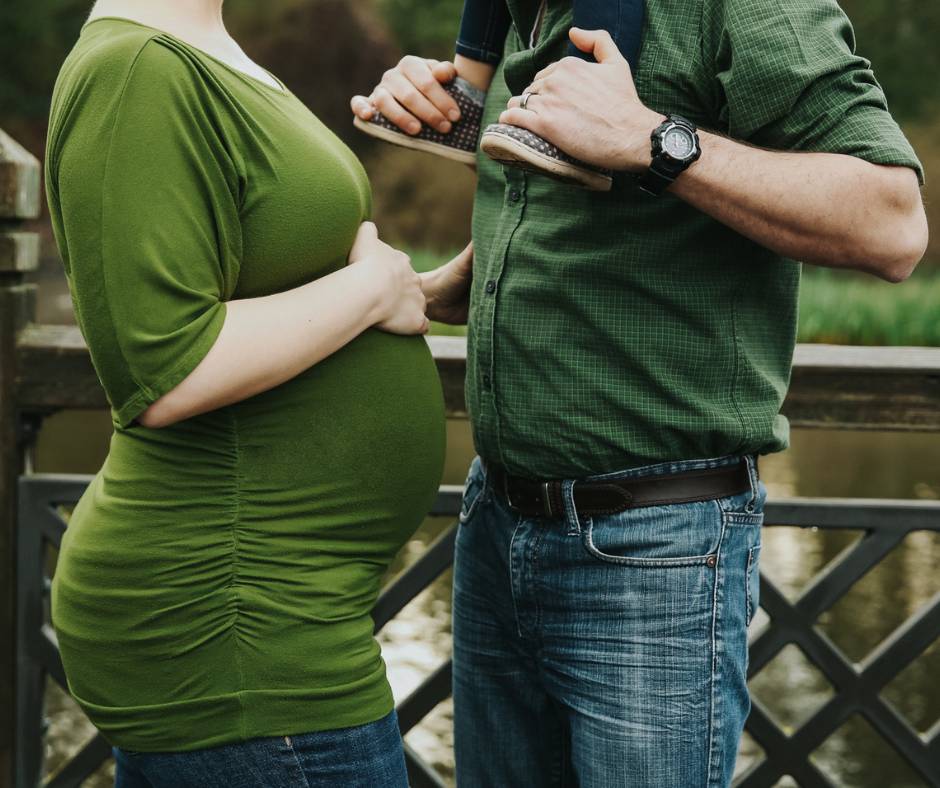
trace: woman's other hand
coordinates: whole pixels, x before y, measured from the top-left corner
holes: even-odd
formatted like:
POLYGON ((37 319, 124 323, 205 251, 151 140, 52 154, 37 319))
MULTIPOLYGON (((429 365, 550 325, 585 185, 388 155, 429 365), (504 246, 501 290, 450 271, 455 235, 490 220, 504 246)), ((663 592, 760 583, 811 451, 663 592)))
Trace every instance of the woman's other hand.
POLYGON ((422 286, 427 303, 426 311, 429 318, 444 323, 459 325, 465 325, 468 317, 470 288, 472 280, 473 247, 472 243, 446 264, 432 271, 420 275, 422 286))
POLYGON ((371 315, 374 326, 387 332, 406 335, 427 333, 430 323, 425 313, 426 305, 421 278, 414 270, 408 255, 390 246, 379 239, 376 225, 371 222, 362 222, 348 258, 350 265, 361 269, 363 276, 363 286, 375 290, 375 306, 371 315))
POLYGON ((421 128, 421 122, 444 133, 450 131, 450 123, 460 119, 460 111, 456 101, 440 86, 453 80, 457 76, 456 68, 452 62, 443 62, 409 55, 402 58, 396 66, 385 72, 379 84, 368 97, 360 95, 351 98, 351 108, 354 114, 363 120, 370 120, 375 109, 406 133, 417 134, 421 128))

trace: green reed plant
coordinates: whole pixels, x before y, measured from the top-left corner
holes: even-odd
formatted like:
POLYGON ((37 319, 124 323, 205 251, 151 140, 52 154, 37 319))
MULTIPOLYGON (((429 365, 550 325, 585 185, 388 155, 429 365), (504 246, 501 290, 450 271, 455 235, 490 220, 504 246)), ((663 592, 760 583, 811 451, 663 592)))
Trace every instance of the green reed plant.
POLYGON ((940 346, 940 269, 926 266, 915 271, 911 278, 901 284, 891 284, 863 274, 804 266, 801 289, 799 323, 799 342, 865 345, 889 345, 940 346))

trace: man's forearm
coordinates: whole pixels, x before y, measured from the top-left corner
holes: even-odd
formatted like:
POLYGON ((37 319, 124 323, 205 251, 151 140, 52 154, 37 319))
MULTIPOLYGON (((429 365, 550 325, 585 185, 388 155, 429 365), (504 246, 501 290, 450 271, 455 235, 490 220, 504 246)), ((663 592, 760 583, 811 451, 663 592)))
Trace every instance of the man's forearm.
POLYGON ((786 256, 817 265, 861 269, 890 280, 904 279, 923 255, 927 238, 927 227, 915 173, 908 168, 879 166, 848 155, 798 152, 793 153, 761 150, 714 134, 700 132, 703 157, 677 179, 670 192, 757 243, 786 256))
MULTIPOLYGON (((702 155, 669 189, 675 195, 747 237, 783 255, 819 265, 860 269, 895 282, 907 277, 923 255, 927 241, 927 224, 915 173, 910 168, 876 165, 846 154, 766 151, 710 133, 700 133, 702 155)), ((607 32, 571 29, 571 39, 580 49, 594 53, 596 65, 571 57, 551 64, 537 74, 527 90, 533 97, 522 110, 520 96, 512 96, 499 121, 521 126, 559 146, 561 150, 592 165, 640 174, 650 166, 650 134, 664 119, 640 101, 630 68, 607 32)))

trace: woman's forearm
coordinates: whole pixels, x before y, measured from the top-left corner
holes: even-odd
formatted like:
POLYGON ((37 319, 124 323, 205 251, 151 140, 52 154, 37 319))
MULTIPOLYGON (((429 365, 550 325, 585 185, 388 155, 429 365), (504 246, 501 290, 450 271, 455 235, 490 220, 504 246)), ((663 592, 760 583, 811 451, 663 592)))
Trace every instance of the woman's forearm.
POLYGON ((247 398, 285 382, 338 350, 379 320, 380 290, 370 276, 370 266, 354 264, 307 284, 278 294, 228 302, 223 326, 214 344, 196 368, 176 387, 149 406, 137 420, 146 427, 161 427, 247 398))

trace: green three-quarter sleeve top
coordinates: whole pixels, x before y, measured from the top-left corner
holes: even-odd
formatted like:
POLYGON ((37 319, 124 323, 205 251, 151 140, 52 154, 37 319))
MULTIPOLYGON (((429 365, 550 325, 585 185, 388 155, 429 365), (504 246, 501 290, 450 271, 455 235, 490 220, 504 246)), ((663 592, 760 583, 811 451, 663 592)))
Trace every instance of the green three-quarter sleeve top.
POLYGON ((347 727, 374 721, 389 712, 392 701, 370 614, 385 569, 427 511, 440 481, 444 445, 443 396, 425 340, 368 330, 332 356, 272 390, 162 429, 146 429, 135 420, 147 406, 182 382, 212 347, 226 318, 226 301, 274 294, 325 276, 343 266, 359 225, 371 212, 371 196, 365 172, 353 154, 287 90, 263 83, 158 30, 111 17, 88 22, 58 77, 51 113, 46 168, 49 205, 80 328, 113 410, 114 431, 108 458, 71 515, 53 582, 52 613, 70 688, 80 705, 113 744, 135 751, 183 751, 256 737, 347 727))

